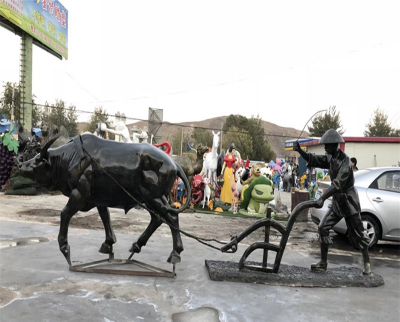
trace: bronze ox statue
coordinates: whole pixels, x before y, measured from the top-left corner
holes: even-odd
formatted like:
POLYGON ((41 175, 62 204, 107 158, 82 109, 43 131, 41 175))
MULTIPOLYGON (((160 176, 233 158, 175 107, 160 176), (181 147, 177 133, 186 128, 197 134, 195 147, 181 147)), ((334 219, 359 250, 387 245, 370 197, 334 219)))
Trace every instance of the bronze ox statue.
POLYGON ((102 139, 91 134, 84 134, 74 138, 67 143, 57 148, 48 149, 57 137, 50 139, 37 156, 20 164, 20 171, 25 175, 30 175, 39 183, 53 190, 59 190, 69 199, 60 216, 60 229, 58 237, 59 247, 67 261, 71 266, 70 251, 68 240, 68 226, 73 215, 80 211, 86 212, 96 206, 104 226, 106 237, 99 250, 101 253, 112 254, 112 245, 117 241, 110 222, 110 215, 108 207, 124 209, 126 213, 133 207, 140 205, 149 211, 151 218, 149 225, 130 249, 130 253, 139 253, 153 233, 163 222, 168 224, 171 229, 173 244, 173 249, 167 261, 173 264, 180 262, 180 253, 184 250, 179 230, 179 221, 178 214, 190 205, 191 188, 188 180, 181 167, 165 153, 161 150, 149 144, 133 144, 121 143, 102 139), (179 209, 174 209, 169 205, 168 197, 176 177, 180 177, 185 184, 188 197, 184 206, 179 209))

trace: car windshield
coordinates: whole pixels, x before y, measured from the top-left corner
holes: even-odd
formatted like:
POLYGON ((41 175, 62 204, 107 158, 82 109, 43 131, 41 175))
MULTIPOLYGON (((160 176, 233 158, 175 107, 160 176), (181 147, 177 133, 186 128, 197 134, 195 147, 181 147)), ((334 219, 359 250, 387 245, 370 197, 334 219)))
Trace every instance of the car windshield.
POLYGON ((359 170, 355 172, 354 173, 354 177, 356 178, 364 175, 370 172, 370 170, 366 169, 361 169, 363 170, 359 170))

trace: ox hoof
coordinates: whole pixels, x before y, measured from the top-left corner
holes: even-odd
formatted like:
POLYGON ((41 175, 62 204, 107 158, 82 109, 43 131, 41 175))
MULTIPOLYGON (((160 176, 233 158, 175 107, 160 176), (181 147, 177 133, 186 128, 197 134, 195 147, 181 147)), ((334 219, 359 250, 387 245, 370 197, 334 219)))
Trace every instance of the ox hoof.
POLYGON ((107 254, 111 254, 113 253, 113 249, 112 245, 110 245, 105 242, 104 241, 99 250, 100 253, 107 254))
POLYGON ((181 258, 179 254, 175 251, 172 251, 168 259, 167 258, 167 262, 168 262, 172 264, 176 264, 181 262, 181 258))
POLYGON ((133 243, 130 249, 129 250, 130 253, 139 253, 141 251, 141 247, 137 244, 139 243, 133 243))
POLYGON ((62 246, 61 245, 60 250, 66 259, 70 267, 72 264, 71 265, 70 254, 70 246, 67 244, 66 244, 62 246))

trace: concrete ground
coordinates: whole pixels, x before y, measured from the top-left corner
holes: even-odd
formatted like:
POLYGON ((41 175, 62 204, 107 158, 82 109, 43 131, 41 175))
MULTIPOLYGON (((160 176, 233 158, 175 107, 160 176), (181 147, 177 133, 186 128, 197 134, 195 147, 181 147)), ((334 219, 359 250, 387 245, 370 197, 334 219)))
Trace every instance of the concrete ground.
MULTIPOLYGON (((183 237, 185 250, 182 254, 182 261, 176 268, 177 278, 126 276, 70 272, 64 258, 59 251, 57 240, 59 219, 58 214, 66 202, 66 198, 59 195, 25 197, 0 195, 0 321, 192 321, 385 321, 400 321, 400 256, 398 245, 384 243, 371 253, 373 270, 384 277, 386 285, 376 288, 304 288, 210 281, 204 263, 205 259, 238 261, 246 245, 241 245, 235 254, 224 254, 206 247, 191 239, 183 237)), ((78 214, 71 224, 69 235, 73 264, 106 258, 97 252, 105 237, 97 214, 92 211, 85 214, 78 214)), ((201 236, 229 240, 229 233, 236 234, 254 222, 254 218, 235 218, 194 213, 185 213, 180 216, 183 229, 201 236)), ((311 223, 298 223, 295 227, 282 263, 307 267, 318 258, 315 226, 311 223)), ((146 226, 149 218, 145 211, 133 209, 126 215, 117 210, 112 210, 112 217, 118 241, 115 247, 116 258, 127 258, 129 248, 146 226)), ((166 269, 172 270, 166 260, 172 248, 169 228, 162 226, 153 236, 141 253, 133 256, 138 260, 166 269)), ((329 256, 330 267, 361 265, 361 255, 347 246, 345 241, 338 238, 329 256)), ((288 203, 288 194, 281 194, 283 202, 288 203)))

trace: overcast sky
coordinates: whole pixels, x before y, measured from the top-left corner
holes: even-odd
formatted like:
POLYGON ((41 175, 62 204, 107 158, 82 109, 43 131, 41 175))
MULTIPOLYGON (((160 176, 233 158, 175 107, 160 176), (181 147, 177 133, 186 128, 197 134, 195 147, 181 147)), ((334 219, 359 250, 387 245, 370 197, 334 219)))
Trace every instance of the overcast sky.
MULTIPOLYGON (((301 129, 315 111, 335 105, 340 114, 346 136, 361 136, 375 109, 379 108, 387 114, 392 127, 400 128, 400 25, 398 1, 245 1, 221 0, 183 1, 61 0, 69 15, 68 45, 69 59, 61 61, 39 48, 33 48, 33 92, 38 103, 54 102, 57 97, 79 109, 92 111, 96 106, 103 106, 109 113, 124 112, 127 116, 146 119, 149 107, 164 109, 164 120, 170 122, 195 121, 223 115, 240 114, 249 117, 258 115, 267 121, 283 126, 301 129)), ((0 82, 19 82, 19 37, 0 26, 0 82)))

